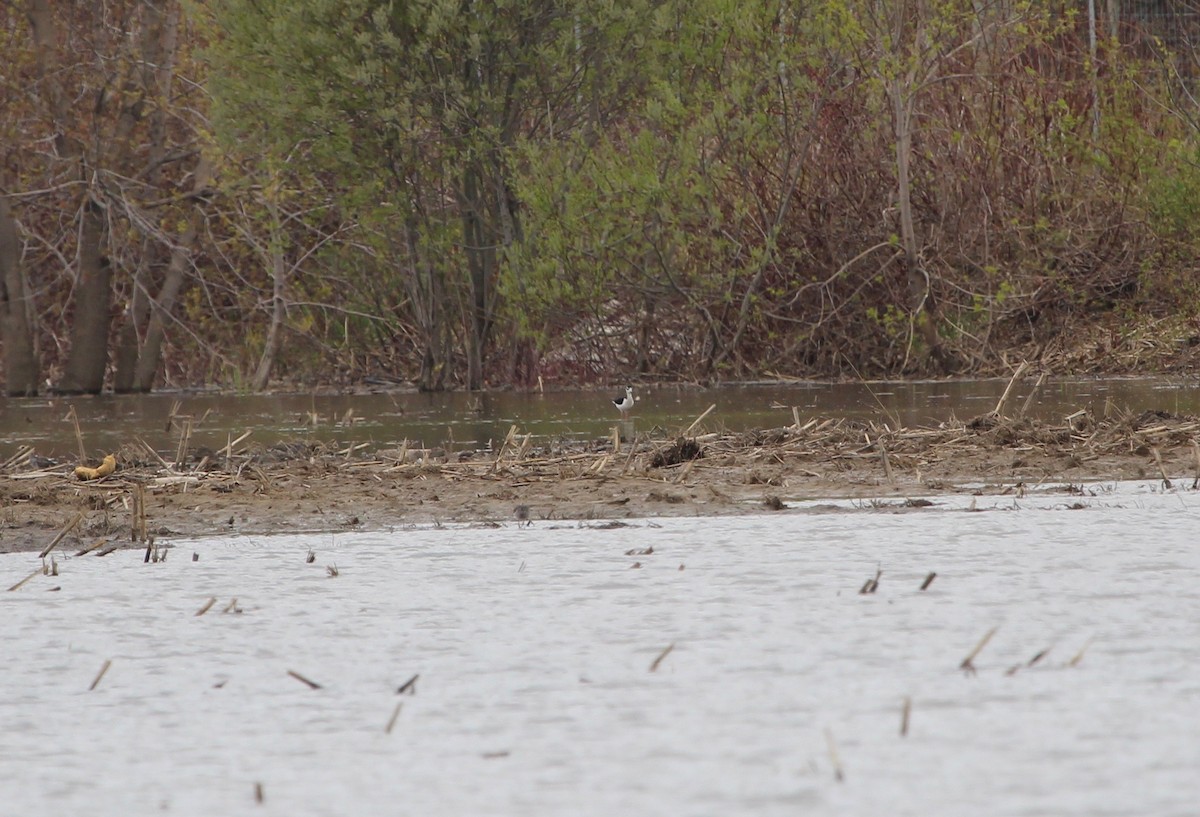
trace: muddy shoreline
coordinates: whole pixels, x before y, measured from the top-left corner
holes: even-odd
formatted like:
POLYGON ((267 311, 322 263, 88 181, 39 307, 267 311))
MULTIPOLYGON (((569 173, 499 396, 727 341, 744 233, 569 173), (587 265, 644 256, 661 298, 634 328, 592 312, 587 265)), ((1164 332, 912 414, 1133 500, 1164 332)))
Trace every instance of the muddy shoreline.
POLYGON ((73 474, 78 462, 48 464, 31 455, 8 463, 0 477, 0 552, 42 551, 65 529, 56 551, 75 553, 85 548, 144 547, 149 536, 160 544, 211 536, 260 536, 278 533, 312 533, 316 546, 343 531, 382 531, 448 523, 494 526, 572 520, 602 524, 633 518, 786 513, 797 499, 862 498, 865 510, 886 511, 912 507, 906 500, 956 494, 1044 491, 1085 494, 1089 483, 1145 478, 1169 480, 1174 487, 1192 488, 1200 470, 1200 419, 1161 412, 1096 419, 1080 411, 1061 426, 991 415, 934 427, 902 429, 835 418, 744 434, 702 434, 684 439, 644 439, 614 447, 611 441, 545 451, 513 437, 498 452, 463 452, 449 457, 437 450, 376 449, 332 450, 310 442, 192 454, 178 466, 142 446, 128 446, 117 453, 119 468, 109 476, 83 482, 73 474))

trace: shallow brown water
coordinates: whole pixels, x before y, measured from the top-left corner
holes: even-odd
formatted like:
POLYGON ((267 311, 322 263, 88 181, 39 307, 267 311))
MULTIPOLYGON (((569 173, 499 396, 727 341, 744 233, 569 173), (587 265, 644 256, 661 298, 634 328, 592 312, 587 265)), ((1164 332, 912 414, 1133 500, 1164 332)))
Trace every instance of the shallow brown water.
MULTIPOLYGON (((608 437, 620 418, 610 401, 614 393, 593 391, 464 393, 421 394, 414 392, 338 395, 294 394, 252 395, 177 393, 127 396, 15 399, 0 399, 0 459, 11 455, 18 445, 32 445, 40 456, 71 456, 77 448, 69 411, 73 405, 89 455, 112 451, 141 439, 160 451, 173 451, 178 444, 181 421, 169 422, 172 410, 193 420, 191 446, 217 449, 247 431, 253 432, 248 442, 269 445, 280 440, 311 439, 325 442, 391 445, 408 439, 412 445, 486 448, 502 439, 513 424, 539 442, 557 440, 577 441, 608 437)), ((793 405, 803 419, 814 416, 858 418, 907 427, 935 425, 951 418, 966 419, 992 410, 1007 384, 1005 380, 912 382, 752 384, 713 388, 683 387, 638 388, 638 403, 624 432, 679 431, 715 403, 705 425, 733 431, 791 425, 793 405)), ((1180 414, 1200 414, 1200 383, 1177 378, 1055 380, 1041 385, 1029 407, 1029 416, 1056 422, 1082 407, 1101 417, 1108 411, 1162 410, 1180 414)), ((1005 410, 1012 415, 1024 404, 1034 384, 1031 379, 1017 386, 1005 410)))

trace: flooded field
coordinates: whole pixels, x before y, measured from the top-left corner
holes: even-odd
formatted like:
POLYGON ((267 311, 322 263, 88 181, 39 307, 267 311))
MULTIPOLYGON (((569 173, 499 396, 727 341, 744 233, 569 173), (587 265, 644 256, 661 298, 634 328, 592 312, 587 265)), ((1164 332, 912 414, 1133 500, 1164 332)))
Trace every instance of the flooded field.
MULTIPOLYGON (((165 561, 144 563, 142 551, 119 550, 103 557, 57 555, 58 576, 35 575, 0 597, 7 655, 0 677, 0 799, 7 814, 94 814, 783 815, 1192 815, 1200 790, 1200 671, 1200 552, 1194 544, 1200 494, 1142 482, 1092 486, 1083 496, 936 496, 932 507, 880 510, 865 500, 799 502, 777 515, 599 523, 538 521, 527 527, 417 526, 384 532, 175 540, 165 561), (875 593, 858 592, 878 574, 875 593)), ((34 553, 0 555, 0 581, 12 588, 42 563, 34 553)))
MULTIPOLYGON (((620 417, 610 400, 618 391, 513 392, 420 394, 413 392, 337 395, 287 394, 263 395, 169 394, 0 400, 0 439, 10 446, 31 445, 44 457, 71 456, 77 449, 72 408, 89 453, 114 451, 139 439, 162 451, 178 445, 186 419, 191 421, 186 432, 191 446, 216 450, 249 431, 250 444, 270 445, 280 440, 312 439, 339 444, 395 445, 407 440, 417 447, 447 446, 459 451, 498 445, 513 424, 540 444, 552 440, 575 442, 608 436, 620 417)), ((734 432, 792 424, 794 406, 802 417, 831 417, 876 421, 896 427, 931 426, 955 417, 963 421, 992 410, 1008 382, 1004 380, 877 383, 800 383, 721 386, 717 388, 681 387, 638 388, 630 433, 680 429, 714 405, 708 425, 734 432)), ((1112 411, 1165 411, 1175 414, 1200 414, 1200 383, 1183 378, 1143 378, 1135 379, 1050 379, 1034 392, 1033 378, 1017 384, 1009 406, 1027 408, 1028 417, 1057 422, 1083 408, 1098 417, 1112 411)))

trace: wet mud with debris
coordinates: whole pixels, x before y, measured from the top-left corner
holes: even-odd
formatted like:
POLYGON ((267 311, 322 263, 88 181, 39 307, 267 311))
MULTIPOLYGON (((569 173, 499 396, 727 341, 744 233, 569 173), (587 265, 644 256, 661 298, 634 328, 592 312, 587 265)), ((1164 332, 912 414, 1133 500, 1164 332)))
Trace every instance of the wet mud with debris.
POLYGON ((63 551, 116 546, 143 547, 150 538, 161 544, 199 537, 311 532, 317 545, 341 531, 402 529, 410 526, 464 523, 487 527, 569 519, 603 526, 631 518, 788 513, 798 499, 861 498, 864 512, 917 512, 938 507, 917 500, 954 493, 1088 492, 1092 483, 1131 479, 1160 479, 1176 488, 1194 489, 1200 470, 1200 419, 1161 412, 1098 418, 1079 411, 1060 426, 992 415, 935 427, 904 429, 834 418, 743 434, 700 434, 694 437, 544 449, 511 437, 497 453, 365 448, 338 451, 307 443, 196 454, 177 464, 139 445, 117 452, 118 470, 107 477, 84 481, 74 474, 78 462, 47 464, 30 451, 0 465, 0 552, 41 551, 54 542, 63 551))

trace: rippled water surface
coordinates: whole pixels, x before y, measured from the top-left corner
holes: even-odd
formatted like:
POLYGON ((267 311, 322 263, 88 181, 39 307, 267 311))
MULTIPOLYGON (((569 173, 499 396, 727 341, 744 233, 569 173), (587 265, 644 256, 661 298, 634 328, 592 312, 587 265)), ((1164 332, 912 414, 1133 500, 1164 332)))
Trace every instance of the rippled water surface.
MULTIPOLYGON (((0 812, 5 814, 550 815, 1193 815, 1200 790, 1200 556, 1196 536, 1200 494, 1125 483, 1084 496, 994 497, 938 500, 932 508, 906 511, 845 502, 804 505, 767 517, 644 521, 612 529, 540 522, 523 529, 420 528, 377 534, 176 541, 166 562, 145 564, 141 552, 58 558, 59 576, 37 576, 0 598, 5 654, 0 679, 0 812), (965 674, 958 666, 991 628, 998 628, 965 674), (905 698, 912 702, 907 736, 899 734, 905 698), (415 694, 396 695, 396 688, 416 674, 415 694), (857 592, 880 569, 877 593, 857 592), (931 570, 938 576, 924 593, 917 589, 931 570)), ((13 586, 40 563, 33 554, 0 555, 0 582, 13 586)))

